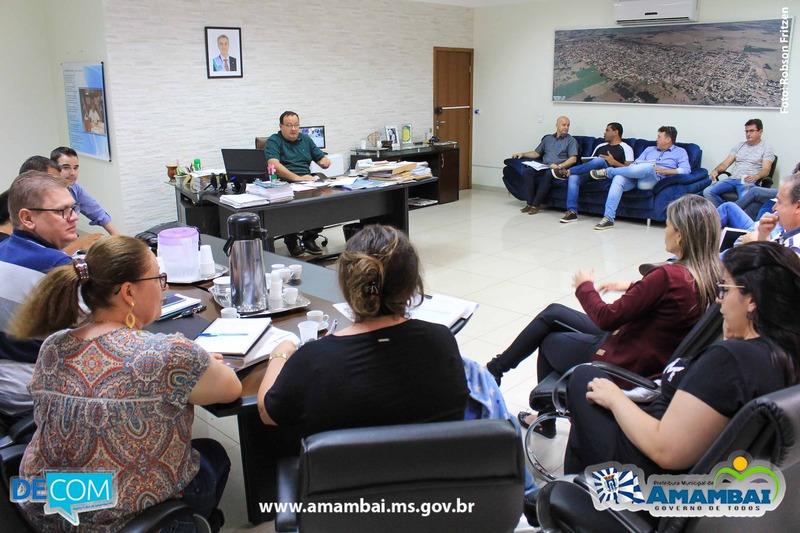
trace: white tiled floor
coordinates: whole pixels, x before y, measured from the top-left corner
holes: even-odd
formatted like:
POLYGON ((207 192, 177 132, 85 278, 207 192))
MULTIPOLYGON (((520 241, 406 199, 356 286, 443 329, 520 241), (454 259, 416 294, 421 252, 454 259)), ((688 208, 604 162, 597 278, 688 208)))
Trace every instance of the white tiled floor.
MULTIPOLYGON (((600 232, 593 229, 600 217, 582 214, 576 223, 560 224, 561 211, 545 210, 533 216, 518 212, 523 204, 501 191, 462 190, 459 202, 412 211, 410 215, 410 235, 423 260, 426 291, 450 294, 479 302, 480 306, 468 324, 457 336, 462 355, 484 363, 503 350, 535 315, 549 303, 558 302, 580 309, 571 285, 573 273, 579 269, 595 269, 598 279, 630 280, 639 279, 638 264, 665 260, 662 223, 647 227, 644 221, 618 220, 614 229, 600 232)), ((227 521, 224 531, 273 532, 272 522, 253 527, 246 521, 237 425, 235 419, 219 419, 197 408, 194 435, 220 439, 230 455, 233 468, 222 504, 227 521)), ((530 391, 535 382, 535 354, 503 378, 501 389, 512 413, 526 408, 530 391)), ((345 241, 339 227, 324 231, 330 242, 328 248, 340 249, 345 241)))

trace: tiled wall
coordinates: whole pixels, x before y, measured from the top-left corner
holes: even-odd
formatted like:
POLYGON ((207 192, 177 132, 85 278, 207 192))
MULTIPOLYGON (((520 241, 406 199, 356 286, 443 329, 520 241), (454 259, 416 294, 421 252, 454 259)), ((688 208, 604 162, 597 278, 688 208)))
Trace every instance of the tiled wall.
POLYGON ((199 157, 207 168, 221 165, 220 148, 252 148, 254 136, 277 132, 278 116, 287 108, 299 112, 304 125, 325 124, 329 153, 344 152, 356 146, 359 140, 388 124, 412 123, 417 133, 432 125, 432 47, 472 47, 473 9, 387 0, 280 1, 276 0, 200 0, 140 1, 106 0, 104 6, 107 51, 106 84, 109 95, 109 113, 122 187, 125 228, 131 234, 158 222, 175 218, 174 194, 165 184, 165 164, 181 159, 182 164, 199 157), (242 79, 206 79, 204 26, 242 27, 242 79))

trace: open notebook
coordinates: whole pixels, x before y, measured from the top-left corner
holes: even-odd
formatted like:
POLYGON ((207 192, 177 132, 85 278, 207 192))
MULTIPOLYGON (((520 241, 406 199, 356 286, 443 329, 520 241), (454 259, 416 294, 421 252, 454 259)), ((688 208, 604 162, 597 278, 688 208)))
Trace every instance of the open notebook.
POLYGON ((210 352, 220 353, 226 356, 235 356, 244 357, 251 348, 263 335, 271 323, 271 318, 254 318, 242 319, 220 318, 211 323, 206 329, 197 336, 195 342, 210 352))

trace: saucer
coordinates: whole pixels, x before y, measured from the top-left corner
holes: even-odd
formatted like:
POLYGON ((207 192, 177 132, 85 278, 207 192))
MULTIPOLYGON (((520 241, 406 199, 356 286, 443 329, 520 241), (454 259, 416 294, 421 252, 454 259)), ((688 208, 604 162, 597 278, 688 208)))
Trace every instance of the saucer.
POLYGON ((318 325, 318 331, 328 330, 329 324, 326 320, 326 322, 322 322, 322 323, 318 325))

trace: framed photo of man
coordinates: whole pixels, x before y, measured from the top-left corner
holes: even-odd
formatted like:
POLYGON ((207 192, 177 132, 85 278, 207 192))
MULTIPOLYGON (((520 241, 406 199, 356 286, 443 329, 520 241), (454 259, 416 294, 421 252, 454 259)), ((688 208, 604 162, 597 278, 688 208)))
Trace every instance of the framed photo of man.
POLYGON ((208 78, 226 78, 243 77, 242 59, 241 28, 227 27, 205 27, 205 36, 207 71, 208 78))

